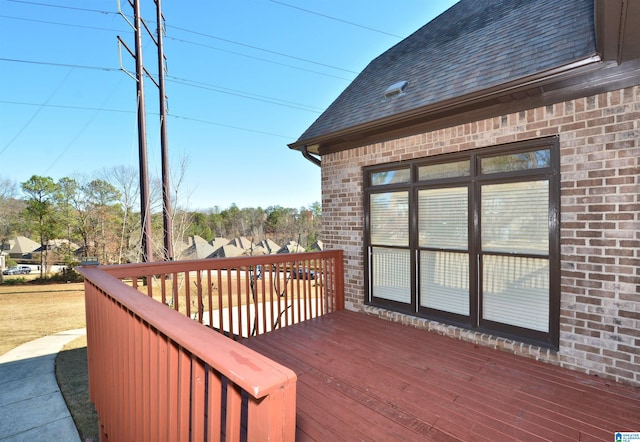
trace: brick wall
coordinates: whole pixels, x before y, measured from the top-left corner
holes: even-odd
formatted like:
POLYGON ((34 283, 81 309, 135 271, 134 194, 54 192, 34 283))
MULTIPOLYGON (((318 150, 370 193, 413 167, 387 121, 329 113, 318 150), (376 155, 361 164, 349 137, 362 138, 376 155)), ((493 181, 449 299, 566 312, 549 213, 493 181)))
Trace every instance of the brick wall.
POLYGON ((347 308, 366 312, 445 334, 564 366, 618 381, 640 386, 640 86, 629 88, 448 128, 322 156, 323 238, 327 248, 342 248, 345 252, 345 294, 347 308), (561 318, 560 350, 556 352, 364 305, 363 194, 363 166, 406 160, 536 138, 559 135, 561 154, 561 318))

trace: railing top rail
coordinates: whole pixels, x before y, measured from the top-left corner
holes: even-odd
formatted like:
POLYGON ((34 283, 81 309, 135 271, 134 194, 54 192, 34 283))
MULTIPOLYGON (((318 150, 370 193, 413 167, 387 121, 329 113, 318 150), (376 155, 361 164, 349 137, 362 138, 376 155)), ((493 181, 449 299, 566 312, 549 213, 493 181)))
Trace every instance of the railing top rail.
POLYGON ((98 268, 111 275, 117 278, 138 277, 147 275, 164 274, 185 271, 192 271, 226 269, 268 264, 281 264, 296 261, 301 261, 328 258, 341 258, 343 251, 336 249, 327 251, 267 255, 232 257, 230 258, 212 258, 196 260, 143 263, 137 263, 103 266, 99 266, 98 268))
POLYGON ((133 313, 142 320, 212 367, 254 397, 261 398, 290 382, 295 382, 296 376, 293 371, 232 340, 227 338, 156 301, 149 297, 140 295, 138 291, 124 284, 113 276, 108 274, 99 267, 82 267, 78 270, 89 282, 99 288, 117 303, 133 313))

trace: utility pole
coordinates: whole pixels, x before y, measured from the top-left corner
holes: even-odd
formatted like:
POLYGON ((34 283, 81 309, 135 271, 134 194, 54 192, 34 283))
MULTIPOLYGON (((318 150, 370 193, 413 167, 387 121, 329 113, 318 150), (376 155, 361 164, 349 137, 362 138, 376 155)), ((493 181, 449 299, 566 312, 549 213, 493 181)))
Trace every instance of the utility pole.
POLYGON ((137 93, 137 102, 139 158, 140 189, 142 233, 142 262, 149 262, 153 260, 151 220, 149 190, 147 144, 146 135, 146 121, 144 83, 144 68, 142 54, 142 39, 140 9, 139 0, 133 0, 134 16, 135 46, 136 75, 137 93))
POLYGON ((165 261, 173 261, 173 240, 172 235, 173 229, 171 216, 172 212, 171 208, 170 179, 167 133, 166 124, 166 106, 165 79, 165 62, 163 47, 163 30, 164 19, 161 9, 161 0, 155 0, 156 6, 157 31, 158 67, 158 81, 160 112, 161 149, 162 169, 163 220, 165 261))
POLYGON ((139 0, 128 0, 134 11, 134 22, 132 23, 122 11, 118 0, 118 11, 134 30, 135 36, 135 52, 131 51, 123 40, 118 36, 119 44, 123 46, 136 61, 136 71, 135 76, 128 72, 123 66, 121 56, 120 61, 121 69, 136 80, 138 101, 138 128, 141 206, 142 240, 142 262, 149 262, 153 260, 151 220, 149 189, 146 131, 146 121, 144 85, 144 79, 145 73, 158 88, 159 92, 161 153, 162 169, 163 224, 164 242, 164 259, 168 261, 173 260, 173 241, 172 234, 173 230, 171 214, 170 174, 166 122, 165 61, 163 46, 164 19, 161 9, 161 0, 154 0, 156 7, 157 32, 155 37, 141 17, 139 0), (158 66, 158 81, 155 81, 143 65, 142 54, 142 25, 157 46, 158 66))

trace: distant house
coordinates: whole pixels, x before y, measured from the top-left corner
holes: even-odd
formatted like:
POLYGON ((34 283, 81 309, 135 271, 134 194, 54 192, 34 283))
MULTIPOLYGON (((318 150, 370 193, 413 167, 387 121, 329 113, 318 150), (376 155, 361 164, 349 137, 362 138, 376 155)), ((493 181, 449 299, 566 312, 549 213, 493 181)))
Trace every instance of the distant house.
POLYGON ((266 239, 259 242, 258 246, 263 248, 264 249, 269 253, 266 254, 276 254, 280 250, 280 246, 272 240, 270 239, 266 239))
POLYGON ((322 241, 321 240, 317 240, 310 246, 311 251, 323 251, 324 249, 324 245, 322 241))
POLYGON ((242 237, 237 237, 232 240, 228 243, 242 249, 247 250, 251 249, 253 245, 252 240, 251 242, 248 238, 240 236, 242 237))
POLYGON ((71 253, 75 254, 80 248, 78 245, 66 239, 53 239, 48 241, 45 246, 39 245, 33 252, 39 253, 44 251, 45 249, 49 251, 53 251, 54 252, 62 248, 67 248, 71 253))
POLYGON ((39 243, 28 238, 23 236, 18 236, 8 241, 10 247, 7 252, 10 258, 17 259, 31 259, 33 253, 42 246, 39 243))
POLYGON ((234 245, 230 243, 217 249, 210 257, 213 258, 223 258, 236 257, 244 255, 246 251, 245 250, 234 245))
POLYGON ((321 166, 323 239, 327 248, 342 248, 345 253, 345 294, 348 308, 433 330, 437 332, 620 381, 640 384, 640 342, 638 338, 640 303, 639 221, 640 167, 640 1, 601 0, 463 0, 372 61, 291 147, 321 166))
POLYGON ((192 245, 185 249, 181 255, 181 259, 204 259, 209 257, 216 251, 213 246, 209 244, 206 240, 192 242, 192 245))
POLYGON ((277 253, 300 253, 305 251, 305 248, 299 244, 295 241, 290 241, 284 245, 279 249, 277 253))
POLYGON ((225 238, 221 237, 216 237, 208 243, 214 248, 215 252, 216 251, 221 247, 225 245, 229 244, 229 240, 225 238))

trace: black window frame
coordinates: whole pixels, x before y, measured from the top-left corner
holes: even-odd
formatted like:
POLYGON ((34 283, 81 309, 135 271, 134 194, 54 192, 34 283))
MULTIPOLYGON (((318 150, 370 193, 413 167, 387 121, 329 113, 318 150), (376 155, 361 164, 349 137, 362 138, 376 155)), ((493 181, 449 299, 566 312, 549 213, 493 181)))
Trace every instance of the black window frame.
POLYGON ((454 325, 468 329, 555 349, 559 349, 560 314, 560 157, 558 136, 554 136, 481 148, 465 151, 420 158, 414 160, 363 167, 364 234, 365 304, 454 325), (482 254, 480 228, 481 222, 481 189, 482 185, 529 181, 549 180, 549 241, 548 245, 549 277, 549 318, 548 333, 486 320, 481 317, 483 297, 480 276, 482 271, 480 258, 482 254), (420 306, 419 268, 421 251, 429 248, 420 247, 418 235, 418 191, 425 189, 453 187, 463 185, 468 186, 468 207, 469 301, 469 316, 434 310, 420 306), (376 244, 370 244, 370 194, 407 190, 409 197, 409 233, 411 302, 407 304, 373 297, 371 291, 371 250, 376 244), (505 154, 522 153, 541 149, 550 149, 549 167, 482 174, 480 168, 481 159, 505 154), (469 159, 470 176, 450 177, 419 181, 418 167, 462 161, 469 159), (410 182, 385 185, 373 185, 370 178, 373 173, 400 169, 410 167, 410 182))

